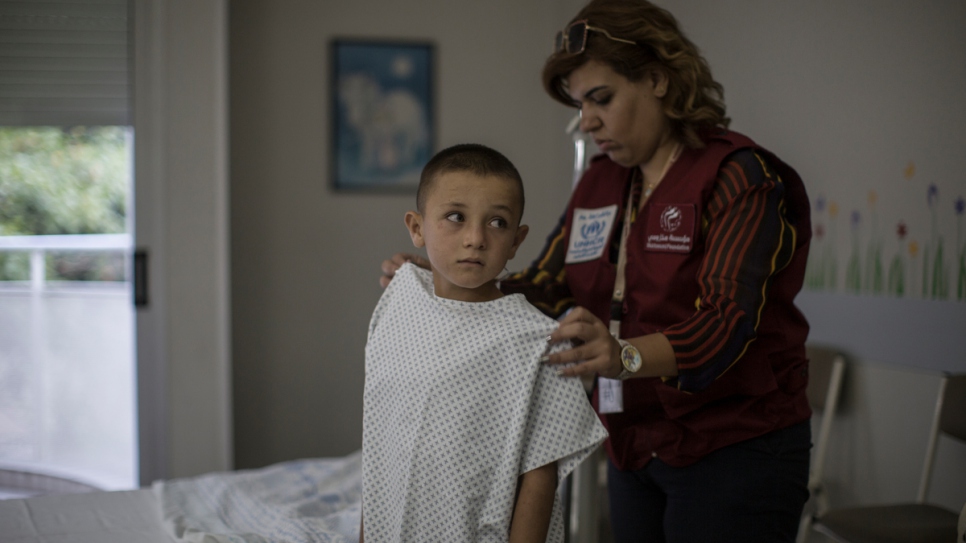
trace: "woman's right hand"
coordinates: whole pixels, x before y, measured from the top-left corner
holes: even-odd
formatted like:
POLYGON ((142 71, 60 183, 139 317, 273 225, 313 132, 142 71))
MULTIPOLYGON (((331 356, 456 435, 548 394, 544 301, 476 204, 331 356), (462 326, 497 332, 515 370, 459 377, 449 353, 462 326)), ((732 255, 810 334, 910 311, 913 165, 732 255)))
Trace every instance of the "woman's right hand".
POLYGON ((430 269, 430 264, 428 260, 420 256, 406 253, 397 253, 389 259, 383 261, 381 268, 382 274, 380 277, 380 285, 384 288, 388 286, 394 276, 395 272, 406 262, 411 262, 420 267, 426 269, 430 269))

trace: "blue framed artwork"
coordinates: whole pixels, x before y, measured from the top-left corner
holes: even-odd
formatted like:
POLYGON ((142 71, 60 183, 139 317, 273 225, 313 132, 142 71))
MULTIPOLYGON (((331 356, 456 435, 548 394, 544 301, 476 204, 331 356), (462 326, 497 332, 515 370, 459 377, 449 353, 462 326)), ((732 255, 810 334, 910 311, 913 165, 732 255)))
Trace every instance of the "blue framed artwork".
POLYGON ((414 191, 418 184, 421 170, 431 157, 434 149, 434 47, 431 43, 386 41, 336 40, 332 42, 332 165, 334 186, 337 190, 414 191))

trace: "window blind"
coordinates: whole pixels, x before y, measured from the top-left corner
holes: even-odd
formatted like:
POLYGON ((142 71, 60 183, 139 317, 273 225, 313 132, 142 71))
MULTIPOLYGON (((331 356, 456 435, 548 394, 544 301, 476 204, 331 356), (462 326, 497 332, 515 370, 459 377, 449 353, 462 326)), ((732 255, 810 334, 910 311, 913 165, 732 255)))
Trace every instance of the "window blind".
POLYGON ((0 0, 0 126, 61 126, 130 125, 130 95, 129 0, 0 0))

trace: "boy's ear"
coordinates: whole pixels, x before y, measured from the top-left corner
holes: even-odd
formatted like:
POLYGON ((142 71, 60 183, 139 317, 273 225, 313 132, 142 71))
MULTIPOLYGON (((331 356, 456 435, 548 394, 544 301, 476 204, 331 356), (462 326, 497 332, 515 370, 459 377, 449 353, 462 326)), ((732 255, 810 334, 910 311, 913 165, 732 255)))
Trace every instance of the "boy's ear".
POLYGON ((520 225, 517 229, 515 236, 514 242, 512 246, 508 260, 514 258, 517 250, 525 239, 529 231, 529 227, 526 225, 520 225))
POLYGON ((415 247, 420 248, 425 246, 425 242, 422 235, 422 216, 418 212, 412 211, 408 211, 405 215, 404 220, 411 237, 413 243, 415 247))

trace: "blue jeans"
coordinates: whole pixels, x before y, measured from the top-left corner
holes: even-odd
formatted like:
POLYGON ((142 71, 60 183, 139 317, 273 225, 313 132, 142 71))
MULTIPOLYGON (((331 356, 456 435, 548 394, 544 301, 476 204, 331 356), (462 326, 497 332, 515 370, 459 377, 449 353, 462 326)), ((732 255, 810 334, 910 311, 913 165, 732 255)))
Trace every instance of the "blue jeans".
POLYGON ((608 460, 608 493, 614 538, 617 543, 644 542, 688 543, 693 542, 794 542, 803 508, 809 496, 807 488, 811 442, 810 422, 802 423, 720 449, 690 466, 675 468, 655 458, 638 472, 620 471, 608 460))

